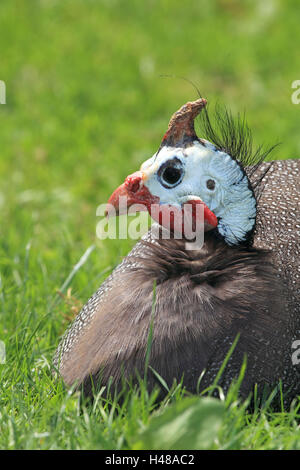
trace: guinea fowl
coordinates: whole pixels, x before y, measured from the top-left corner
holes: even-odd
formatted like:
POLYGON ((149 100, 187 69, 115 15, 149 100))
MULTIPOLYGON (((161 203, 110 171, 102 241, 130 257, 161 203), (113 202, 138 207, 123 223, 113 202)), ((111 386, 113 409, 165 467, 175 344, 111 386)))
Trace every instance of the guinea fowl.
MULTIPOLYGON (((225 392, 238 376, 246 356, 246 370, 240 389, 241 397, 247 397, 256 387, 257 397, 261 396, 266 386, 271 390, 281 381, 285 404, 289 404, 300 392, 300 360, 293 360, 295 341, 300 340, 299 295, 299 160, 263 161, 270 151, 252 151, 251 133, 244 121, 233 119, 230 113, 217 113, 216 128, 206 110, 206 99, 188 103, 173 115, 158 152, 141 166, 141 170, 127 177, 124 183, 112 195, 109 201, 118 211, 120 196, 126 196, 128 209, 134 203, 142 203, 157 222, 137 244, 88 301, 64 336, 57 350, 54 362, 66 384, 81 387, 87 396, 93 394, 94 384, 112 384, 112 389, 118 390, 123 380, 131 380, 144 373, 150 323, 153 318, 153 332, 149 365, 171 386, 175 379, 182 380, 186 389, 193 393, 200 392, 213 383, 231 346, 235 346, 218 382, 225 392), (183 213, 188 204, 192 206, 193 228, 197 214, 194 209, 199 204, 203 210, 205 235, 202 247, 187 249, 186 240, 162 236, 163 215, 167 207, 183 213), (194 119, 201 112, 204 139, 196 137, 194 119), (154 216, 152 208, 155 204, 159 207, 154 216), (161 228, 157 238, 157 225, 161 228)), ((149 371, 147 380, 150 391, 157 383, 157 375, 149 371)))

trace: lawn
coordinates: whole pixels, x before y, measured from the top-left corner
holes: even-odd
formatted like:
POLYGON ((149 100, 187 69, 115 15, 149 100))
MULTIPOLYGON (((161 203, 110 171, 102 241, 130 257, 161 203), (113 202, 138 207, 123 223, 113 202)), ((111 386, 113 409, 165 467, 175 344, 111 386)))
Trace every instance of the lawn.
POLYGON ((51 375, 51 360, 61 336, 82 305, 134 244, 133 240, 97 240, 96 235, 96 207, 107 200, 113 189, 157 150, 171 114, 185 102, 197 98, 195 88, 185 78, 194 82, 211 104, 220 101, 236 113, 245 111, 256 143, 272 144, 281 142, 272 158, 297 158, 300 154, 299 116, 300 106, 292 103, 292 83, 300 78, 300 53, 299 2, 290 0, 241 1, 235 0, 168 0, 0 0, 0 79, 6 83, 6 104, 0 104, 0 339, 6 346, 6 362, 0 365, 0 449, 127 449, 156 448, 265 449, 300 449, 300 401, 296 400, 290 410, 274 413, 266 402, 262 410, 246 411, 246 403, 239 403, 235 384, 229 396, 220 400, 188 396, 179 384, 171 390, 159 407, 154 405, 155 396, 149 396, 143 385, 128 394, 121 408, 98 397, 93 406, 80 403, 78 394, 73 394, 51 375), (86 251, 88 255, 78 268, 74 268, 86 251), (186 432, 180 435, 182 421, 186 432))

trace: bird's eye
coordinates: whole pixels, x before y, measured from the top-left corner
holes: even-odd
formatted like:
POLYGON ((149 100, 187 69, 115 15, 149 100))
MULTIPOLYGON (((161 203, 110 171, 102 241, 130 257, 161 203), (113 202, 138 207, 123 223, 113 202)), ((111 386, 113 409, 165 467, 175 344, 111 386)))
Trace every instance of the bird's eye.
POLYGON ((214 190, 215 188, 216 183, 215 182, 213 179, 209 179, 206 181, 206 185, 209 190, 214 190))
POLYGON ((166 162, 159 168, 158 172, 158 176, 161 183, 164 187, 168 188, 172 188, 178 185, 183 179, 184 173, 183 167, 181 162, 178 158, 174 158, 166 162))

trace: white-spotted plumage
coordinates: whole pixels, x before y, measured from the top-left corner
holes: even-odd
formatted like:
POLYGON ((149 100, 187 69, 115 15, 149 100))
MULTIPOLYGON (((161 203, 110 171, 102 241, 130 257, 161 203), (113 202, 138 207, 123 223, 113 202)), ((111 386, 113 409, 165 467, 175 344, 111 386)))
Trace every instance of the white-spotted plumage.
POLYGON ((273 386, 281 380, 285 406, 300 393, 300 368, 291 361, 292 345, 299 337, 300 268, 299 261, 299 183, 300 161, 287 160, 262 163, 263 158, 270 152, 255 151, 253 159, 251 139, 243 124, 235 127, 228 112, 222 122, 221 138, 217 137, 207 117, 207 130, 215 145, 205 140, 194 138, 193 119, 203 104, 202 100, 184 105, 173 117, 158 153, 142 165, 143 183, 152 195, 158 197, 161 204, 180 206, 193 199, 201 199, 218 219, 217 229, 221 237, 209 231, 204 246, 190 254, 172 238, 164 245, 153 238, 153 227, 119 265, 85 305, 61 341, 54 362, 67 384, 83 385, 86 394, 93 394, 92 381, 104 378, 104 385, 114 377, 117 381, 122 371, 125 378, 144 370, 144 362, 148 341, 148 331, 153 309, 153 282, 157 283, 155 309, 155 321, 151 354, 156 361, 150 365, 170 384, 184 373, 185 386, 192 392, 198 390, 199 376, 204 389, 215 381, 237 332, 242 335, 223 372, 220 385, 225 392, 229 389, 231 381, 239 375, 243 358, 247 355, 247 368, 240 392, 246 399, 256 383, 258 396, 262 393, 261 386, 273 386), (169 161, 176 171, 167 178, 164 172, 169 161))

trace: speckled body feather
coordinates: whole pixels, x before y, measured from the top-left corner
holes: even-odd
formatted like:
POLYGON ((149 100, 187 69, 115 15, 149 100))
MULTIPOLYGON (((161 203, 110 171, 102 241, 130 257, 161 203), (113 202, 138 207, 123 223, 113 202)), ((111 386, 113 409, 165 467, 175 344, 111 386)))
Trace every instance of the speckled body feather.
MULTIPOLYGON (((150 232, 133 249, 84 306, 60 343, 54 361, 67 385, 75 383, 82 385, 87 395, 91 394, 91 378, 105 385, 111 375, 117 387, 121 376, 128 378, 138 372, 143 375, 153 296, 153 281, 157 281, 153 341, 149 363, 170 385, 175 377, 179 381, 182 376, 188 390, 196 392, 198 379, 205 368, 205 373, 200 383, 200 391, 212 383, 236 335, 240 332, 240 338, 219 382, 226 392, 232 380, 238 376, 244 355, 247 354, 247 370, 241 389, 242 396, 247 396, 257 382, 259 393, 266 384, 273 388, 281 378, 287 405, 300 391, 300 366, 292 363, 292 342, 300 339, 300 317, 299 244, 300 238, 299 181, 300 159, 262 163, 254 170, 246 169, 251 182, 261 181, 255 188, 257 199, 257 214, 256 227, 250 246, 229 247, 213 232, 205 234, 205 244, 201 250, 185 252, 183 241, 167 239, 154 244, 150 232)), ((155 384, 155 376, 149 373, 149 388, 155 384)))

